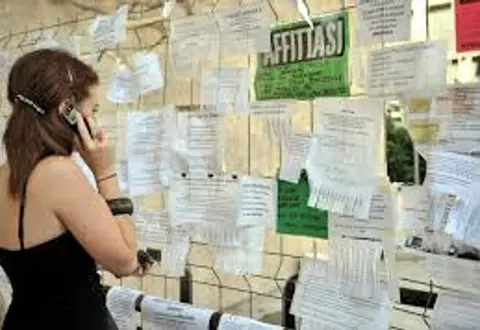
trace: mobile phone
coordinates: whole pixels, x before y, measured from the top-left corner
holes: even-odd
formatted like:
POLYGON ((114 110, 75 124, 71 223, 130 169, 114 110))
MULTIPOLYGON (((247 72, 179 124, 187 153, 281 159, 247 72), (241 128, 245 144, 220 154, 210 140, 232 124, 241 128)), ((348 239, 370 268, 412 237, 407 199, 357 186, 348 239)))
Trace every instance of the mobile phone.
MULTIPOLYGON (((76 115, 77 111, 74 105, 70 103, 67 107, 61 114, 66 121, 69 125, 76 133, 76 134, 80 135, 78 128, 77 121, 77 117, 76 115)), ((83 118, 84 123, 88 131, 89 134, 93 139, 93 135, 90 127, 87 120, 83 118)))

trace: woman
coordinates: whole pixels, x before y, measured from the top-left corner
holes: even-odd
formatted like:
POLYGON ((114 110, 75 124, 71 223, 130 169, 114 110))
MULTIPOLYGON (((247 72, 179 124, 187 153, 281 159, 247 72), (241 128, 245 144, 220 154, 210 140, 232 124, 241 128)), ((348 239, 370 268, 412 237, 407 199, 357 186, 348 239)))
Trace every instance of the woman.
POLYGON ((7 330, 51 329, 72 329, 91 330, 117 329, 107 311, 95 263, 119 277, 138 274, 140 270, 131 218, 132 209, 130 200, 124 197, 117 180, 112 149, 108 146, 101 128, 96 126, 93 116, 97 106, 99 76, 90 67, 68 53, 58 50, 41 49, 24 55, 14 63, 8 78, 7 97, 13 109, 4 134, 4 141, 8 162, 0 168, 0 264, 5 270, 13 289, 12 301, 2 329, 7 330), (77 149, 94 174, 97 182, 98 194, 91 186, 71 157, 73 149, 77 149), (77 128, 68 118, 77 120, 77 128))

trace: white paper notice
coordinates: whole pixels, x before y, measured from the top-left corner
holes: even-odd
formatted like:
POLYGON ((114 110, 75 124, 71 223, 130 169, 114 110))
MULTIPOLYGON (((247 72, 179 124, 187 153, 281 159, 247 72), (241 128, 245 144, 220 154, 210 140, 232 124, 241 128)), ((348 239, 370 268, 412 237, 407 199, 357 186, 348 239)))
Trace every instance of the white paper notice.
POLYGON ((265 228, 260 226, 242 227, 236 229, 236 241, 228 242, 229 244, 217 247, 217 257, 215 261, 215 269, 219 269, 225 273, 239 276, 257 274, 262 274, 264 262, 264 248, 265 228))
POLYGON ((427 177, 429 184, 429 188, 432 193, 436 195, 445 194, 452 194, 464 199, 472 183, 480 180, 480 159, 449 152, 438 151, 434 151, 429 154, 427 165, 427 177))
POLYGON ((335 237, 362 238, 379 241, 382 241, 388 237, 393 236, 394 224, 392 205, 392 198, 391 193, 380 193, 378 192, 373 195, 368 220, 356 219, 351 216, 342 215, 334 213, 329 213, 328 217, 329 221, 329 237, 335 237))
POLYGON ((143 299, 141 307, 142 310, 143 330, 169 330, 173 329, 180 330, 189 330, 208 329, 211 315, 214 314, 212 310, 203 309, 197 308, 191 305, 183 304, 158 298, 156 298, 147 296, 143 299))
POLYGON ((97 17, 90 27, 90 34, 94 50, 97 52, 113 47, 119 43, 125 41, 126 37, 126 27, 128 12, 128 5, 123 5, 118 9, 116 13, 110 15, 98 16, 97 17))
POLYGON ((125 103, 129 103, 135 100, 138 94, 136 81, 134 73, 126 66, 122 65, 117 68, 112 74, 110 78, 107 94, 107 99, 112 102, 121 104, 125 103))
POLYGON ((376 154, 378 149, 383 147, 379 143, 376 132, 380 132, 383 124, 383 118, 384 100, 378 99, 319 98, 315 100, 315 133, 306 163, 306 167, 312 187, 310 193, 309 206, 341 214, 354 216, 358 219, 368 219, 371 199, 376 188, 375 182, 376 154))
POLYGON ((449 291, 445 290, 440 293, 434 307, 431 324, 432 329, 453 329, 457 330, 466 329, 477 329, 480 322, 480 313, 477 312, 480 308, 480 295, 463 292, 449 291))
MULTIPOLYGON (((314 329, 320 329, 339 330, 352 329, 370 330, 372 329, 385 330, 389 328, 389 316, 390 310, 387 291, 381 299, 373 299, 357 298, 350 296, 343 291, 341 285, 327 280, 326 271, 326 263, 319 260, 314 260, 315 266, 307 268, 308 273, 301 274, 302 281, 298 286, 294 298, 294 314, 304 320, 317 324, 314 329)), ((301 273, 305 272, 302 267, 301 273)))
POLYGON ((135 228, 138 242, 140 247, 145 248, 149 247, 152 248, 160 249, 167 245, 170 232, 170 226, 168 212, 163 210, 149 209, 141 209, 136 211, 134 215, 135 221, 135 228))
POLYGON ((448 223, 445 227, 445 232, 454 238, 468 245, 476 248, 480 248, 480 203, 478 200, 478 196, 480 192, 480 182, 474 182, 471 186, 467 194, 463 200, 458 201, 451 211, 448 223))
POLYGON ((129 112, 126 125, 126 145, 128 161, 127 163, 128 171, 128 182, 129 192, 131 196, 139 196, 162 192, 169 185, 169 181, 172 174, 171 159, 172 152, 171 147, 173 143, 176 124, 176 113, 174 109, 170 107, 165 107, 164 109, 158 110, 129 112))
POLYGON ((400 194, 401 211, 399 222, 397 225, 398 229, 405 231, 410 235, 415 235, 422 234, 427 226, 429 221, 429 211, 430 203, 427 185, 423 186, 402 186, 400 194))
POLYGON ((480 84, 466 84, 464 85, 456 85, 450 86, 447 94, 449 103, 444 102, 443 106, 450 111, 452 117, 443 135, 441 135, 441 145, 444 150, 460 153, 468 154, 473 153, 477 154, 480 150, 479 144, 480 142, 480 84))
POLYGON ((428 271, 431 278, 440 285, 457 289, 474 291, 480 293, 480 264, 478 261, 456 258, 456 257, 430 253, 428 253, 426 260, 428 271))
POLYGON ((202 83, 201 104, 209 108, 214 107, 218 113, 237 112, 246 112, 249 107, 250 72, 248 68, 216 68, 218 69, 207 70, 203 71, 202 78, 202 83))
POLYGON ((446 87, 446 83, 447 53, 441 42, 435 41, 430 42, 425 42, 415 43, 404 46, 389 47, 380 50, 372 51, 369 55, 368 62, 367 95, 372 96, 395 95, 428 96, 432 96, 444 91, 446 87))
POLYGON ((255 116, 255 118, 260 118, 265 121, 266 131, 271 141, 278 144, 279 143, 285 144, 292 131, 292 119, 297 110, 297 103, 293 100, 282 100, 278 100, 258 101, 250 103, 249 109, 249 113, 255 116))
POLYGON ((175 144, 174 146, 176 154, 175 158, 176 164, 175 168, 180 172, 187 173, 192 176, 197 176, 204 178, 209 174, 215 174, 221 172, 223 156, 223 146, 221 142, 223 139, 223 131, 221 123, 221 117, 214 113, 210 113, 202 111, 188 112, 179 113, 175 144))
POLYGON ((256 1, 252 1, 243 5, 237 9, 225 11, 220 11, 215 13, 215 18, 218 24, 220 32, 220 48, 231 54, 262 53, 271 52, 270 35, 270 18, 269 9, 267 1, 261 0, 256 1))
POLYGON ((311 143, 312 134, 291 134, 287 139, 285 146, 285 150, 282 154, 282 159, 279 178, 285 181, 294 183, 298 183, 300 176, 302 170, 306 168, 306 162, 308 155, 311 143))
POLYGON ((381 281, 383 280, 380 270, 380 257, 384 247, 383 242, 378 241, 335 238, 329 241, 329 258, 328 262, 329 270, 328 274, 330 282, 339 281, 342 290, 351 296, 370 299, 379 299, 384 294, 385 288, 381 281))
POLYGON ((235 231, 238 213, 238 204, 239 188, 238 179, 234 179, 226 177, 197 178, 184 178, 179 176, 174 180, 170 191, 169 206, 170 217, 172 225, 196 225, 199 230, 198 234, 202 236, 207 240, 219 244, 232 244, 232 240, 235 240, 235 231))
POLYGON ((411 19, 411 0, 392 0, 388 1, 378 0, 360 0, 357 5, 358 32, 359 44, 365 44, 382 43, 400 41, 406 41, 410 39, 411 19))
POLYGON ((164 83, 162 74, 158 54, 151 52, 149 53, 139 53, 134 56, 134 66, 137 89, 140 95, 143 95, 153 91, 158 90, 162 88, 164 83))
POLYGON ((247 317, 235 316, 228 314, 222 314, 219 325, 217 330, 281 330, 284 328, 279 326, 260 322, 247 317))
POLYGON ((134 314, 136 314, 135 307, 136 300, 141 293, 138 291, 124 287, 113 286, 108 292, 106 300, 106 304, 119 330, 136 330, 137 326, 135 321, 134 314))
POLYGON ((276 180, 268 179, 263 179, 243 176, 240 180, 239 211, 237 223, 237 226, 259 226, 263 227, 270 226, 276 221, 276 201, 277 189, 276 180))
POLYGON ((172 19, 170 23, 169 50, 172 66, 176 73, 189 77, 199 77, 201 66, 205 66, 205 62, 210 62, 210 67, 216 67, 219 60, 218 31, 217 23, 211 15, 207 14, 197 14, 195 15, 172 19))

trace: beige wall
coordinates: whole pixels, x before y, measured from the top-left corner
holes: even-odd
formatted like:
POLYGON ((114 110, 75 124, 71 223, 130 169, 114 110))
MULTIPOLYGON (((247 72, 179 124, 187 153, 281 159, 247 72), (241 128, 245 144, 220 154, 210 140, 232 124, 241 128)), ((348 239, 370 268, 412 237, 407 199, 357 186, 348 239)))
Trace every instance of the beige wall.
MULTIPOLYGON (((192 267, 195 280, 214 285, 194 284, 194 300, 196 304, 216 309, 229 309, 239 314, 251 315, 256 318, 280 309, 279 299, 284 279, 290 276, 296 267, 298 260, 287 255, 300 256, 315 249, 325 252, 326 242, 267 234, 266 244, 265 267, 263 277, 245 278, 216 273, 212 269, 213 259, 211 250, 196 245, 192 250, 190 261, 202 267, 192 267), (251 300, 249 290, 278 298, 256 296, 251 300), (219 285, 226 287, 240 288, 243 292, 227 289, 218 289, 219 285)), ((271 176, 279 166, 279 155, 276 147, 265 143, 268 139, 260 121, 253 119, 249 121, 230 115, 224 120, 228 133, 225 161, 227 170, 238 173, 247 173, 249 169, 251 174, 271 176)), ((186 105, 198 103, 200 89, 197 83, 177 77, 170 67, 168 61, 167 46, 163 44, 152 49, 161 56, 166 83, 165 90, 154 92, 139 100, 138 104, 117 106, 102 99, 101 108, 104 113, 117 113, 120 124, 126 111, 135 108, 147 110, 166 104, 186 105)), ((85 17, 91 13, 78 10, 69 5, 50 5, 45 1, 23 0, 12 3, 8 20, 2 22, 2 31, 24 31, 28 24, 29 28, 54 24, 58 19, 62 21, 85 17)), ((124 284, 146 291, 151 294, 178 299, 178 280, 161 278, 161 269, 155 269, 154 274, 142 280, 126 279, 124 284)), ((120 57, 127 58, 139 49, 154 43, 159 37, 159 31, 153 28, 142 28, 139 32, 140 39, 130 30, 128 40, 115 51, 120 57)), ((82 35, 82 52, 86 59, 90 52, 88 40, 86 33, 89 22, 79 22, 65 25, 55 30, 61 35, 66 35, 75 30, 82 35)), ((300 112, 294 118, 295 130, 301 132, 309 131, 311 126, 310 102, 299 102, 300 112)), ((288 0, 271 0, 280 21, 286 22, 298 19, 298 14, 288 0)), ((309 0, 313 16, 337 9, 342 0, 309 0)), ((245 66, 255 61, 252 56, 222 57, 221 66, 245 66)), ((353 62, 358 59, 358 53, 354 50, 351 55, 352 93, 357 94, 363 91, 358 85, 358 72, 353 62)), ((105 86, 109 75, 115 64, 110 58, 104 57, 98 68, 105 86)), ((6 48, 15 50, 26 35, 19 34, 3 44, 6 48)), ((432 25, 432 32, 441 36, 446 33, 444 21, 435 21, 432 25)), ((238 0, 220 0, 217 10, 238 6, 238 0)), ((196 12, 209 9, 207 0, 197 0, 196 12)), ((144 202, 150 204, 160 201, 159 196, 153 196, 144 202)), ((118 283, 114 279, 106 277, 107 283, 118 283)), ((353 9, 351 8, 353 28, 355 22, 353 9)), ((174 15, 183 15, 179 8, 174 15)), ((352 6, 353 1, 347 1, 347 6, 352 6)), ((354 37, 354 27, 349 34, 354 37)), ((29 47, 24 47, 20 51, 26 51, 29 47)))

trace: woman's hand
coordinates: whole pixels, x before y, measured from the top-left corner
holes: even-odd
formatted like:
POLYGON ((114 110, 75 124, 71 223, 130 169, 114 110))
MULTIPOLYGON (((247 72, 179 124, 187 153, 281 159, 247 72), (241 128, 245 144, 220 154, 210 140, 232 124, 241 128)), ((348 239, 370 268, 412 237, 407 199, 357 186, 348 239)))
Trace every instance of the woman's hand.
POLYGON ((92 117, 85 117, 90 129, 92 136, 91 136, 85 124, 83 116, 79 113, 77 113, 77 124, 79 135, 75 139, 75 145, 77 149, 87 165, 89 166, 97 179, 103 177, 110 175, 116 171, 115 164, 115 151, 113 147, 108 144, 105 135, 101 128, 97 125, 92 117))
MULTIPOLYGON (((155 262, 155 260, 146 252, 140 249, 137 253, 137 266, 134 270, 129 276, 140 277, 147 275, 150 270, 153 266, 155 262)), ((118 276, 114 274, 117 279, 122 278, 118 276)))
POLYGON ((132 275, 134 276, 141 277, 145 276, 147 274, 154 264, 154 259, 146 252, 140 249, 137 253, 137 257, 139 266, 137 268, 132 275))

